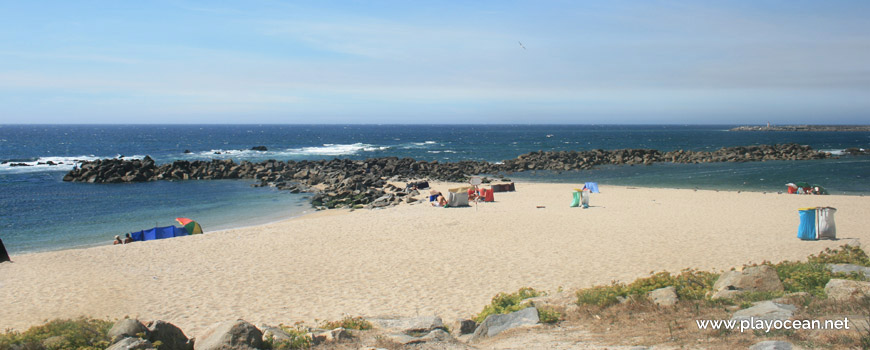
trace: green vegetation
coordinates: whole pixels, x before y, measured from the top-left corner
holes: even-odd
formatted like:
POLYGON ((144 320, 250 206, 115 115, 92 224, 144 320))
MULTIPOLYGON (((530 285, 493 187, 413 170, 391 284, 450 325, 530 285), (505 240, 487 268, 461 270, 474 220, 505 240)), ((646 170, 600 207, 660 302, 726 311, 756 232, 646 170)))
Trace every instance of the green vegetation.
POLYGON ((33 327, 22 333, 8 330, 0 335, 0 350, 12 349, 14 345, 23 349, 33 349, 58 350, 62 349, 89 350, 104 349, 108 347, 110 339, 106 336, 113 323, 109 321, 89 318, 77 318, 79 319, 56 320, 50 321, 43 325, 33 327))
POLYGON ((266 340, 267 347, 277 350, 306 349, 310 348, 312 346, 311 339, 308 334, 309 332, 302 322, 298 322, 292 326, 288 326, 281 324, 278 327, 285 331, 290 338, 289 340, 277 340, 271 337, 266 340))
MULTIPOLYGON (((530 304, 524 300, 536 297, 546 295, 546 293, 538 291, 529 287, 524 287, 513 293, 500 293, 493 297, 491 304, 487 305, 479 314, 473 317, 474 322, 482 323, 489 315, 498 314, 505 314, 521 310, 530 307, 530 304)), ((544 323, 553 323, 558 322, 561 318, 561 314, 555 310, 544 308, 538 308, 539 319, 544 323)))
MULTIPOLYGON (((665 272, 659 272, 647 277, 638 279, 629 284, 613 282, 608 286, 597 286, 577 291, 578 304, 605 307, 616 303, 622 298, 636 299, 645 297, 648 292, 662 287, 675 286, 678 297, 682 300, 696 300, 705 299, 719 275, 715 273, 687 269, 676 275, 665 272)), ((810 255, 806 262, 792 261, 785 261, 775 264, 764 262, 776 270, 786 292, 807 292, 817 296, 824 296, 824 287, 832 278, 851 279, 858 280, 864 277, 858 274, 833 273, 824 265, 831 263, 870 266, 870 259, 860 247, 845 245, 835 249, 828 248, 817 255, 810 255)), ((757 301, 783 296, 782 292, 766 293, 745 293, 733 301, 739 304, 746 304, 757 301)))
POLYGON ((334 321, 330 321, 321 323, 320 327, 324 329, 330 329, 342 328, 356 330, 367 330, 372 329, 372 324, 368 321, 361 317, 356 317, 346 316, 340 320, 334 321))
POLYGON ((667 272, 659 272, 647 277, 638 279, 629 284, 613 282, 610 286, 598 286, 577 291, 578 304, 594 305, 605 307, 617 303, 620 297, 625 298, 646 298, 647 293, 656 289, 674 286, 679 298, 685 300, 696 300, 704 298, 706 294, 712 287, 719 275, 714 273, 699 271, 691 269, 687 269, 678 274, 671 274, 667 272))

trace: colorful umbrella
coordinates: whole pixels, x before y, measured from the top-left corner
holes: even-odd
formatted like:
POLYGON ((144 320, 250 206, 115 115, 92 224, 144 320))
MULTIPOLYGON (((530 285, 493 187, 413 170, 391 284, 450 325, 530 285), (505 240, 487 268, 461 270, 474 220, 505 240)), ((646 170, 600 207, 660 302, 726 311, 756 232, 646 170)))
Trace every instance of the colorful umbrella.
POLYGON ((196 222, 190 219, 186 218, 176 218, 176 221, 180 223, 186 230, 190 235, 197 234, 202 234, 203 232, 201 226, 196 222))

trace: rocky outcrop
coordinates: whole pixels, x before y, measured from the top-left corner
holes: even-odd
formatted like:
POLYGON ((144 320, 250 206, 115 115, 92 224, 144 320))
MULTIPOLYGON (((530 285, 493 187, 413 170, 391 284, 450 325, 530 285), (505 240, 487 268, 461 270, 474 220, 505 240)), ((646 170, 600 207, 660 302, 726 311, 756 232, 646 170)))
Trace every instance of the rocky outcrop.
POLYGON ((870 275, 870 267, 863 266, 851 264, 826 264, 826 267, 833 273, 838 273, 851 274, 853 273, 861 275, 867 280, 870 275))
POLYGON ((730 271, 723 273, 715 283, 713 287, 713 294, 712 299, 730 298, 745 291, 783 291, 784 289, 775 269, 768 265, 759 265, 745 268, 741 271, 730 271))
POLYGON ((155 350, 158 348, 154 344, 149 341, 144 339, 134 338, 125 338, 109 346, 106 350, 155 350))

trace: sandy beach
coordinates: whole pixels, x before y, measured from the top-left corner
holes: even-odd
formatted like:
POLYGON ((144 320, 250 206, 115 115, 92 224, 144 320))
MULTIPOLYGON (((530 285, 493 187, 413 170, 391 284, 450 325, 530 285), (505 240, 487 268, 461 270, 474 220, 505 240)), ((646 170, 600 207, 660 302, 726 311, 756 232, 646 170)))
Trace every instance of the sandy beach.
MULTIPOLYGON (((425 203, 378 210, 330 210, 272 224, 157 241, 11 256, 14 262, 0 264, 0 328, 25 329, 48 319, 75 317, 162 319, 177 325, 193 337, 215 322, 242 318, 253 323, 290 324, 296 321, 333 320, 346 314, 363 316, 437 314, 447 321, 479 312, 496 293, 526 286, 547 290, 587 287, 615 280, 629 281, 655 271, 691 268, 718 270, 753 262, 801 259, 827 248, 870 241, 870 196, 803 196, 771 193, 727 192, 601 186, 601 193, 592 195, 589 209, 570 208, 573 184, 518 183, 516 192, 496 193, 496 202, 465 208, 437 208, 425 203), (835 206, 838 241, 802 241, 797 239, 798 207, 835 206)), ((434 188, 446 192, 451 184, 434 184, 434 188)))

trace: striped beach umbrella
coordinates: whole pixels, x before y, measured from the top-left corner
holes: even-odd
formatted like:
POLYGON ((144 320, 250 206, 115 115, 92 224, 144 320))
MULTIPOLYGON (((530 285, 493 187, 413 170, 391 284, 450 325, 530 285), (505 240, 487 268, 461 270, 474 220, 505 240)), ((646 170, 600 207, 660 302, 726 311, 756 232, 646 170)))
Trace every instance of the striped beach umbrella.
POLYGON ((204 232, 201 227, 197 222, 187 218, 183 218, 180 217, 175 220, 180 223, 190 235, 196 234, 200 234, 204 232))

